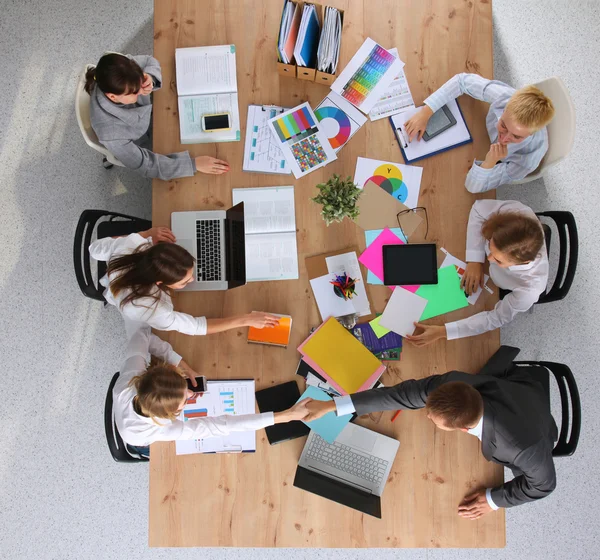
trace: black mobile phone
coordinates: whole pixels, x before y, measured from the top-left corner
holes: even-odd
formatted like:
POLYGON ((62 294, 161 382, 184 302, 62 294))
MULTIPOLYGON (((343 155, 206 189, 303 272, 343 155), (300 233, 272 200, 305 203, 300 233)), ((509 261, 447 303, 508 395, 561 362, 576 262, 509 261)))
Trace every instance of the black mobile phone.
POLYGON ((188 389, 194 392, 206 392, 207 390, 207 383, 206 376, 200 376, 195 378, 195 379, 197 383, 197 387, 193 386, 190 379, 188 377, 187 382, 188 389))

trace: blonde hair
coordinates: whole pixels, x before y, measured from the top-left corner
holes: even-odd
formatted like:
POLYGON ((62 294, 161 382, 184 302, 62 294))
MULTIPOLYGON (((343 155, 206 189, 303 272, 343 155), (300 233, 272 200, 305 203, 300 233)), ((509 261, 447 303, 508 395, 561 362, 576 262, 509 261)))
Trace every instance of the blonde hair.
POLYGON ((507 104, 505 110, 509 114, 514 117, 519 124, 534 132, 544 127, 552 120, 555 111, 553 103, 543 92, 533 85, 529 85, 518 90, 512 95, 507 104))
POLYGON ((159 419, 175 420, 182 401, 186 394, 187 385, 185 377, 182 371, 174 365, 163 363, 148 368, 143 374, 133 377, 129 384, 135 388, 137 392, 135 402, 142 414, 154 420, 159 419))

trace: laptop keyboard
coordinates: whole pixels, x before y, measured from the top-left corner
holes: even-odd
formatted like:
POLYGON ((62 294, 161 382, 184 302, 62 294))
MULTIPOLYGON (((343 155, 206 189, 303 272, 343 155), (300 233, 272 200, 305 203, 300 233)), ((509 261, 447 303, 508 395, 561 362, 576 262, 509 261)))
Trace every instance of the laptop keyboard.
POLYGON ((383 478, 387 469, 388 461, 372 456, 365 456, 355 452, 353 448, 337 442, 330 444, 320 437, 314 434, 307 450, 307 457, 338 469, 346 473, 350 474, 377 485, 381 484, 383 478))
POLYGON ((196 225, 197 251, 197 273, 196 277, 197 281, 218 281, 222 280, 221 265, 221 220, 197 220, 196 225))

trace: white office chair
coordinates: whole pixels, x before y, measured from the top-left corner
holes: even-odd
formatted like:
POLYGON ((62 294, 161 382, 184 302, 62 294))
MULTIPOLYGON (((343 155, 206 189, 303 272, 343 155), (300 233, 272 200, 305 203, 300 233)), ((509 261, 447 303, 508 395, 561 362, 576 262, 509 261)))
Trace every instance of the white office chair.
POLYGON ((123 167, 125 165, 121 162, 100 143, 91 125, 90 116, 90 97, 84 89, 85 79, 85 74, 92 65, 86 65, 83 72, 78 81, 75 100, 77 121, 82 134, 87 145, 104 155, 103 166, 108 169, 115 165, 123 167))
POLYGON ((537 169, 523 179, 509 184, 523 184, 537 179, 543 176, 547 170, 565 158, 570 152, 573 146, 576 126, 575 111, 569 92, 561 79, 557 77, 551 77, 533 85, 537 87, 552 100, 555 108, 555 116, 547 126, 549 148, 537 169))

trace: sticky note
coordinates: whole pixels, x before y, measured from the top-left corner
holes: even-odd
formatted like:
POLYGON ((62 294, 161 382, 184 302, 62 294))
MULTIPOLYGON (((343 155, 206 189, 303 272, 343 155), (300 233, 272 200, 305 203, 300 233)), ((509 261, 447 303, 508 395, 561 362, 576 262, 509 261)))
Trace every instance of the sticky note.
MULTIPOLYGON (((337 412, 331 412, 318 419, 310 422, 304 422, 308 427, 322 437, 326 441, 332 445, 343 429, 348 423, 352 417, 352 415, 337 416, 337 412)), ((321 401, 329 401, 333 399, 325 392, 313 386, 308 386, 298 401, 308 398, 321 401)))
POLYGON ((423 285, 417 290, 416 294, 427 300, 428 302, 420 318, 420 321, 469 306, 468 301, 463 291, 460 287, 460 278, 454 265, 438 269, 438 284, 432 285, 423 285))
POLYGON ((370 325, 377 338, 381 338, 390 332, 390 330, 380 325, 379 320, 380 322, 381 315, 380 315, 376 318, 369 322, 370 325))

